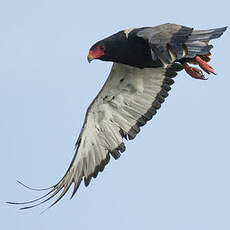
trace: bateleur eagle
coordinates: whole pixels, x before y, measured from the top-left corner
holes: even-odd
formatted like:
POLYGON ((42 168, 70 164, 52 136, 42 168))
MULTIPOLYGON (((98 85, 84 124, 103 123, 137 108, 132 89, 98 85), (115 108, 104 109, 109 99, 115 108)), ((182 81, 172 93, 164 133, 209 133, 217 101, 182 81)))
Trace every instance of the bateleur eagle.
MULTIPOLYGON (((12 202, 7 203, 14 204, 25 205, 20 209, 25 209, 34 207, 46 202, 55 196, 61 191, 61 193, 58 197, 49 207, 54 206, 66 193, 73 182, 74 186, 72 196, 75 194, 83 178, 86 186, 88 186, 92 177, 96 178, 99 172, 103 171, 104 167, 109 161, 111 155, 114 159, 118 159, 125 150, 125 146, 123 139, 129 140, 134 139, 139 132, 141 127, 155 115, 167 96, 170 90, 178 71, 184 69, 191 77, 199 79, 206 79, 200 69, 189 65, 192 64, 197 65, 208 74, 215 73, 212 67, 207 63, 210 59, 210 51, 213 46, 209 44, 209 41, 220 37, 227 28, 226 27, 206 30, 195 30, 191 28, 179 25, 169 23, 153 27, 134 28, 121 31, 94 44, 90 49, 88 56, 89 62, 95 59, 114 62, 110 73, 104 85, 87 110, 85 120, 79 137, 76 143, 75 154, 67 171, 60 181, 49 189, 48 193, 37 199, 31 201, 18 203, 12 202)), ((20 182, 23 186, 29 187, 20 182)))

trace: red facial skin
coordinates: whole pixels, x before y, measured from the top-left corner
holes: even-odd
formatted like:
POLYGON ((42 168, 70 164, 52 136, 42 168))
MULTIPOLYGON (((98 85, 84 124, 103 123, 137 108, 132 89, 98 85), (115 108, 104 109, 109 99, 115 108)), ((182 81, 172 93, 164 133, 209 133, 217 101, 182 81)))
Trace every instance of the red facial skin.
POLYGON ((89 51, 88 58, 90 60, 96 59, 104 55, 104 48, 102 46, 98 46, 92 50, 89 51))

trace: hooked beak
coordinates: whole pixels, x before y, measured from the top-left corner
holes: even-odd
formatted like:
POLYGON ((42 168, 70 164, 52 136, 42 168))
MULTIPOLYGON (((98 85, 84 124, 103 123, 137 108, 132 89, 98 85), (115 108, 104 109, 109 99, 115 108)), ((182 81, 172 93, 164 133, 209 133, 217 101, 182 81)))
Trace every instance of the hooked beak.
POLYGON ((94 59, 93 55, 89 53, 87 57, 87 59, 89 63, 94 59))

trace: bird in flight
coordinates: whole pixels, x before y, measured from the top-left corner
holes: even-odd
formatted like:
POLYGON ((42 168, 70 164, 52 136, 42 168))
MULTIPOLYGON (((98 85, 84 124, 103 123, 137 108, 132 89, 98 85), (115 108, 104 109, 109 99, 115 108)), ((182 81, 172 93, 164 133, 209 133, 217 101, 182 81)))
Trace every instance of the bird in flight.
MULTIPOLYGON (((86 187, 88 186, 92 178, 96 178, 99 172, 102 172, 105 166, 109 161, 111 155, 114 159, 118 159, 125 149, 124 139, 129 140, 133 140, 140 131, 140 127, 144 126, 157 112, 167 97, 178 71, 185 70, 192 78, 206 80, 202 70, 208 74, 215 74, 213 67, 209 65, 212 46, 209 41, 220 37, 227 28, 225 27, 214 29, 202 30, 198 30, 180 25, 167 23, 162 25, 151 27, 135 28, 124 30, 95 43, 89 50, 88 61, 90 62, 95 59, 114 62, 111 71, 104 85, 87 110, 84 123, 75 146, 75 153, 71 163, 65 174, 60 181, 53 186, 42 190, 48 190, 45 195, 31 201, 23 202, 6 202, 10 204, 23 205, 22 209, 32 208, 44 203, 57 196, 56 200, 48 207, 51 207, 59 201, 66 193, 72 184, 74 184, 73 192, 71 198, 74 196, 83 178, 86 187)), ((19 182, 27 188, 29 187, 19 182)))

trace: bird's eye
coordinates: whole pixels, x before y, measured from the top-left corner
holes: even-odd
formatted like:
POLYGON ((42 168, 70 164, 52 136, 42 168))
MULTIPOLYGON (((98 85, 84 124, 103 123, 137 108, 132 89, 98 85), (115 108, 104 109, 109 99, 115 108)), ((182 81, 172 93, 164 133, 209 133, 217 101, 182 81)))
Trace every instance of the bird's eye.
POLYGON ((105 50, 105 46, 103 45, 101 45, 100 48, 101 50, 105 50))

